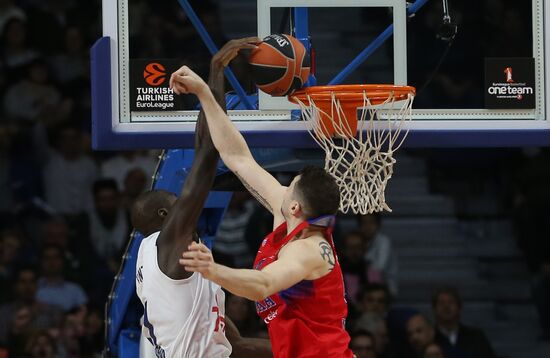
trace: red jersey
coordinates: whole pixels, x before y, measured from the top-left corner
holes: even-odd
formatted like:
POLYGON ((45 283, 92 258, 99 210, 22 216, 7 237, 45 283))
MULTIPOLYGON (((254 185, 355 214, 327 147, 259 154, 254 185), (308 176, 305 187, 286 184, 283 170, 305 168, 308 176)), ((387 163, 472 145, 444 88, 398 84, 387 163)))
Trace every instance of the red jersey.
MULTIPOLYGON (((335 257, 335 265, 331 272, 316 280, 304 280, 285 290, 274 294, 260 302, 256 302, 256 308, 257 312, 267 325, 274 357, 279 358, 307 358, 311 357, 352 358, 353 354, 349 347, 350 338, 344 327, 347 314, 347 307, 344 295, 344 286, 341 269, 337 259, 331 234, 332 228, 326 228, 325 237, 331 246, 335 257)), ((310 223, 304 222, 286 236, 287 226, 284 222, 264 239, 258 252, 254 264, 255 269, 260 270, 275 261, 281 248, 307 227, 310 223)))

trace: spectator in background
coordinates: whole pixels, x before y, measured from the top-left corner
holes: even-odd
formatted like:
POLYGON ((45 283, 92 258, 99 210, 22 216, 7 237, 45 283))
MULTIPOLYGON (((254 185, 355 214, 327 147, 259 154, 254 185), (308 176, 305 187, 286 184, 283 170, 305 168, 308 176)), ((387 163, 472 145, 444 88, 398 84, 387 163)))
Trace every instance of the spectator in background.
POLYGON ((121 196, 118 190, 117 184, 114 179, 101 179, 94 182, 93 187, 94 209, 89 212, 90 232, 91 242, 98 256, 107 262, 114 261, 116 267, 123 247, 129 236, 130 230, 127 214, 122 206, 121 200, 121 196))
POLYGON ((82 353, 92 353, 90 352, 83 352, 80 342, 84 337, 86 332, 85 325, 87 311, 85 307, 81 309, 74 309, 66 313, 60 328, 57 348, 62 357, 80 357, 82 353))
POLYGON ((495 356, 490 343, 483 332, 475 328, 464 325, 460 322, 462 303, 459 293, 454 287, 444 287, 435 291, 432 297, 432 303, 436 324, 436 334, 435 339, 452 357, 491 358, 495 356))
POLYGON ((356 358, 380 358, 375 351, 375 339, 373 335, 369 332, 365 330, 358 330, 351 334, 350 347, 354 354, 356 358))
POLYGON ((146 190, 147 186, 148 179, 146 173, 140 168, 135 168, 128 171, 124 180, 124 183, 122 195, 122 206, 129 212, 136 198, 142 193, 146 190))
POLYGON ((20 8, 15 5, 13 0, 0 0, 0 32, 2 32, 6 24, 9 20, 13 18, 18 19, 24 21, 26 20, 26 16, 24 12, 20 8))
POLYGON ((12 129, 7 125, 0 122, 0 214, 6 213, 14 209, 13 185, 11 175, 11 163, 12 159, 11 150, 11 141, 12 129))
POLYGON ((436 343, 432 343, 428 345, 424 351, 423 358, 445 358, 446 356, 444 353, 443 349, 436 343))
POLYGON ((216 237, 216 244, 213 250, 217 262, 233 267, 242 268, 252 266, 253 257, 250 251, 245 237, 245 233, 249 220, 255 209, 255 204, 248 192, 239 192, 234 192, 226 212, 219 225, 216 237))
POLYGON ((66 281, 63 274, 64 264, 64 259, 62 251, 59 247, 51 245, 43 248, 41 256, 41 275, 36 296, 38 301, 59 307, 64 311, 68 311, 75 308, 83 307, 87 302, 87 297, 82 287, 72 282, 66 281))
POLYGON ((71 112, 73 105, 72 101, 68 99, 64 99, 56 86, 52 84, 50 77, 49 70, 45 62, 39 59, 35 60, 26 67, 26 76, 8 89, 5 95, 3 104, 7 115, 11 118, 30 123, 36 122, 39 119, 45 122, 55 122, 66 119, 71 112))
POLYGON ((362 315, 355 325, 356 330, 364 330, 370 332, 374 338, 374 349, 378 358, 384 358, 397 357, 390 344, 387 325, 385 320, 378 314, 370 312, 362 315))
POLYGON ((42 223, 42 234, 40 244, 41 247, 52 246, 56 246, 62 250, 65 266, 66 278, 69 280, 74 280, 84 284, 97 281, 98 268, 97 257, 93 254, 91 244, 89 240, 88 227, 78 228, 74 221, 69 228, 69 224, 63 217, 53 217, 42 223), (90 279, 89 274, 93 269, 94 277, 90 279))
POLYGON ((386 282, 392 295, 397 295, 398 289, 398 270, 397 259, 392 247, 391 240, 385 235, 380 233, 381 223, 381 217, 379 213, 364 215, 358 217, 360 229, 367 239, 367 252, 365 257, 369 263, 369 271, 372 271, 373 281, 377 281, 379 273, 382 277, 382 281, 386 282))
POLYGON ((104 320, 102 307, 89 308, 85 321, 84 334, 80 342, 81 349, 89 355, 95 354, 99 357, 101 357, 101 353, 104 346, 104 337, 103 324, 104 320))
POLYGON ((384 284, 369 284, 360 292, 359 299, 360 303, 362 312, 367 313, 373 313, 378 315, 383 318, 386 317, 389 307, 391 300, 391 296, 388 287, 384 284))
POLYGON ((1 33, 1 44, 0 48, 2 61, 8 72, 7 74, 8 78, 11 82, 22 74, 21 70, 39 57, 39 53, 28 46, 27 25, 26 21, 20 17, 16 16, 8 19, 0 29, 1 33))
POLYGON ((89 69, 89 55, 88 50, 85 46, 85 43, 81 29, 75 26, 71 26, 65 29, 64 40, 64 51, 61 53, 52 57, 50 63, 53 69, 54 76, 57 82, 61 84, 64 87, 70 86, 73 83, 82 84, 78 81, 88 77, 89 69))
POLYGON ((79 266, 78 262, 73 263, 73 260, 76 260, 75 255, 69 251, 69 242, 70 230, 66 221, 61 217, 52 217, 44 221, 42 226, 41 239, 40 245, 44 246, 53 245, 63 248, 63 252, 66 262, 68 263, 71 270, 77 270, 79 266))
POLYGON ((55 144, 55 149, 51 150, 48 146, 44 130, 39 123, 35 128, 35 144, 45 158, 47 162, 43 170, 43 175, 46 201, 57 213, 73 215, 84 213, 92 209, 92 185, 97 176, 97 169, 92 159, 83 153, 83 133, 77 128, 71 125, 64 125, 57 130, 55 144))
POLYGON ((32 331, 32 314, 29 307, 24 306, 16 309, 8 326, 8 337, 6 346, 10 356, 16 357, 20 357, 24 356, 26 338, 32 331))
POLYGON ((41 185, 40 172, 38 168, 37 162, 33 155, 33 151, 28 144, 28 136, 22 128, 12 121, 8 122, 3 122, 4 119, 0 110, 0 220, 2 215, 9 215, 16 212, 20 213, 31 202, 39 196, 41 192, 41 185))
POLYGON ((12 301, 0 306, 0 345, 4 345, 8 343, 10 325, 14 320, 15 315, 20 309, 24 308, 29 313, 29 319, 28 326, 34 330, 47 329, 58 324, 62 316, 62 311, 53 306, 36 301, 37 285, 37 274, 31 267, 26 267, 19 270, 12 290, 14 294, 14 298, 12 301))
POLYGON ((342 241, 342 250, 339 251, 339 259, 342 270, 347 296, 351 302, 356 303, 360 292, 369 283, 368 278, 368 263, 365 257, 367 247, 365 235, 359 231, 353 231, 346 234, 342 241))
POLYGON ((420 314, 416 314, 409 319, 406 325, 407 334, 410 347, 415 358, 416 357, 423 357, 425 351, 428 346, 434 342, 435 335, 435 331, 432 325, 429 321, 424 315, 420 314))
POLYGON ((90 241, 90 230, 87 217, 83 218, 83 223, 79 224, 77 219, 69 223, 61 217, 52 217, 42 224, 42 234, 40 243, 42 247, 55 246, 61 249, 63 253, 65 278, 70 281, 76 282, 84 287, 91 302, 104 302, 111 287, 113 272, 108 266, 108 262, 101 260, 95 252, 95 248, 90 241))
POLYGON ((101 176, 104 178, 111 178, 115 180, 119 188, 123 188, 125 179, 130 171, 136 168, 141 169, 146 175, 147 183, 146 185, 150 184, 150 179, 155 171, 156 161, 144 151, 124 151, 105 161, 101 166, 101 176))
MULTIPOLYGON (((9 287, 13 276, 13 272, 15 268, 15 264, 19 255, 19 251, 23 241, 22 236, 19 232, 12 230, 0 232, 0 287, 9 287)), ((7 301, 8 290, 2 289, 0 292, 0 303, 7 301)))
POLYGON ((226 314, 238 328, 242 336, 253 336, 257 333, 259 326, 258 327, 257 317, 252 302, 242 297, 228 293, 226 296, 226 314))
POLYGON ((46 1, 36 1, 33 5, 28 7, 27 11, 29 23, 29 30, 32 40, 43 53, 49 54, 53 53, 61 48, 63 43, 63 36, 64 30, 70 23, 74 14, 74 8, 81 1, 65 0, 50 0, 46 1))
POLYGON ((60 356, 57 353, 57 349, 55 339, 46 331, 37 331, 30 335, 26 342, 25 347, 25 357, 30 358, 56 358, 60 356))

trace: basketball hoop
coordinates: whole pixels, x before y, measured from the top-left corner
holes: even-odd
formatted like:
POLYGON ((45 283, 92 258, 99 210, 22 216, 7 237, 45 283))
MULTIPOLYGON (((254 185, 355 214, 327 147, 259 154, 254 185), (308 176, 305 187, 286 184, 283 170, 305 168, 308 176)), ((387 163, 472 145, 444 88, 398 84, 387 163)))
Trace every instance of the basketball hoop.
POLYGON ((325 168, 336 180, 340 188, 341 196, 340 210, 344 213, 351 211, 356 214, 366 214, 385 210, 391 211, 385 200, 385 191, 387 184, 393 173, 393 165, 396 161, 393 157, 394 152, 402 145, 408 132, 403 123, 411 119, 411 109, 416 91, 414 87, 389 85, 338 85, 336 86, 314 86, 305 88, 295 92, 289 96, 289 100, 299 105, 302 111, 302 117, 308 124, 308 129, 313 138, 325 152, 325 168))

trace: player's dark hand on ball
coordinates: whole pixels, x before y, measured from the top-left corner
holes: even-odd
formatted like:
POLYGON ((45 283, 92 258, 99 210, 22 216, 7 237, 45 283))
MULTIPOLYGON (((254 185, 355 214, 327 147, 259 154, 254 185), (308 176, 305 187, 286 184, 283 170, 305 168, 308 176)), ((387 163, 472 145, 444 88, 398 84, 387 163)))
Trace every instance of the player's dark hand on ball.
POLYGON ((212 66, 220 66, 227 67, 230 62, 238 55, 240 51, 246 49, 251 50, 256 49, 258 44, 263 40, 257 37, 248 37, 246 38, 230 40, 213 56, 212 61, 212 66))

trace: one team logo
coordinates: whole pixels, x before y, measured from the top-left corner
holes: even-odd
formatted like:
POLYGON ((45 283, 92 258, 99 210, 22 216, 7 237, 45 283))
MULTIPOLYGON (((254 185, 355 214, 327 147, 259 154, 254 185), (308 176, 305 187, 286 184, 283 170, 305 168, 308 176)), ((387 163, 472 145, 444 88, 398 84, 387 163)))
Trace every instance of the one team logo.
POLYGON ((143 75, 146 82, 151 86, 159 86, 165 82, 166 78, 166 72, 165 68, 162 64, 154 62, 147 65, 144 70, 143 75))
POLYGON ((504 71, 506 78, 506 82, 508 83, 512 83, 514 82, 513 77, 513 71, 512 67, 506 67, 504 70, 504 71))

